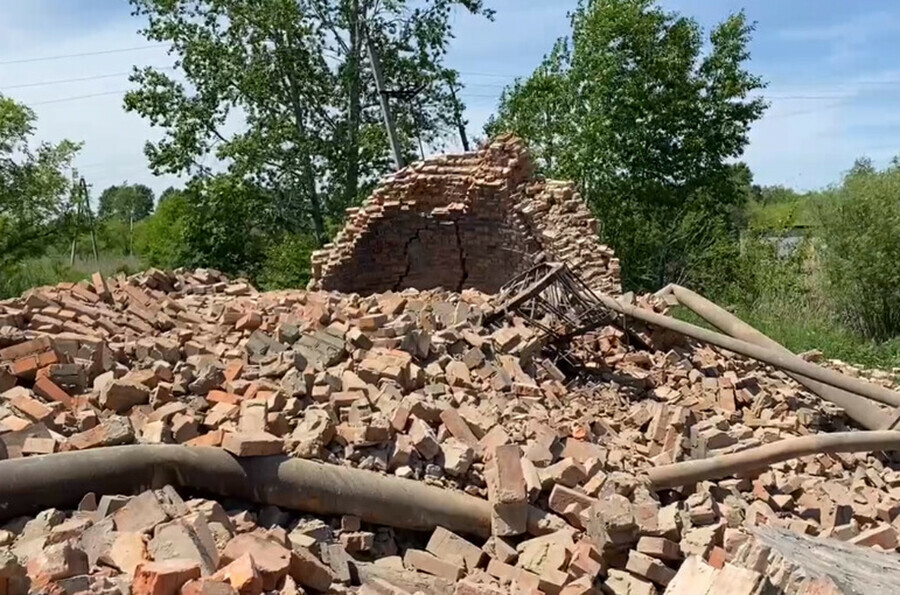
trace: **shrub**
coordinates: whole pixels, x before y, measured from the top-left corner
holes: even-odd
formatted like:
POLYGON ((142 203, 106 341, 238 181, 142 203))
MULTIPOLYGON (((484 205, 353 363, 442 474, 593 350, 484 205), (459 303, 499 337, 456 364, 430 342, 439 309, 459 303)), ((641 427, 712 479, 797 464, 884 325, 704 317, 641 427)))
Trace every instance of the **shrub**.
POLYGON ((819 257, 823 279, 823 290, 832 309, 846 325, 872 339, 885 340, 900 333, 900 233, 900 165, 896 163, 880 173, 868 168, 854 168, 845 178, 842 185, 819 203, 819 257))
POLYGON ((135 234, 135 249, 145 262, 151 266, 163 268, 174 268, 185 265, 188 259, 189 250, 186 231, 188 224, 189 205, 184 195, 178 194, 161 203, 153 215, 141 223, 135 234))
POLYGON ((258 278, 258 283, 260 287, 267 290, 291 288, 305 288, 310 278, 310 256, 315 247, 315 239, 310 235, 285 234, 281 240, 270 245, 266 252, 265 260, 258 278))

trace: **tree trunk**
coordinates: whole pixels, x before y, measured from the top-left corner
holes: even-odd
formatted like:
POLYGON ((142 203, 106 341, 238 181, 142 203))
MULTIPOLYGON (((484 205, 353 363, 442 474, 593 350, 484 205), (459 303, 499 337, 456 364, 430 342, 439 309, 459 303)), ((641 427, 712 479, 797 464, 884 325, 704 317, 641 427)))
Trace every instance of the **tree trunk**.
MULTIPOLYGON (((298 136, 298 144, 301 148, 301 161, 303 180, 306 186, 310 204, 310 211, 317 246, 321 247, 327 242, 322 205, 317 190, 315 172, 310 151, 308 150, 309 138, 305 122, 304 111, 296 81, 289 67, 282 66, 282 71, 287 84, 287 88, 298 136)), ((283 44, 287 42, 282 39, 283 44)))
POLYGON ((458 128, 461 143, 464 151, 469 153, 470 147, 465 126, 460 110, 460 105, 456 94, 456 90, 452 82, 448 82, 448 85, 453 103, 454 115, 455 122, 458 128))

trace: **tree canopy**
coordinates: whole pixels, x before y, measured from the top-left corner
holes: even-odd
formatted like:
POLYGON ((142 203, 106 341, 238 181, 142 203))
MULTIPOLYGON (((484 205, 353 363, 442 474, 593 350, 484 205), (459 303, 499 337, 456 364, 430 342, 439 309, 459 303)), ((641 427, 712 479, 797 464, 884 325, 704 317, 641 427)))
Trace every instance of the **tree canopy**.
POLYGON ((120 185, 114 185, 105 189, 99 198, 98 215, 101 219, 115 218, 125 222, 139 221, 147 217, 153 212, 155 199, 153 191, 144 184, 130 184, 124 183, 120 185))
POLYGON ((764 87, 762 80, 745 69, 753 26, 742 12, 732 15, 711 32, 706 53, 703 33, 696 21, 662 9, 654 0, 582 0, 572 16, 572 36, 559 40, 534 73, 504 90, 498 114, 487 125, 488 134, 511 130, 529 140, 542 168, 548 175, 576 180, 601 222, 601 233, 622 259, 625 285, 634 289, 655 289, 673 281, 703 282, 704 271, 726 265, 736 245, 734 212, 747 197, 744 176, 733 164, 748 142, 749 126, 762 115, 766 102, 752 93, 764 87))
POLYGON ((474 13, 489 14, 478 0, 392 0, 198 0, 190 3, 165 0, 131 0, 135 13, 149 20, 143 33, 149 40, 171 44, 177 73, 151 68, 136 71, 131 78, 138 87, 125 97, 126 108, 139 113, 165 132, 161 141, 146 145, 146 153, 155 172, 188 174, 197 179, 210 176, 209 157, 217 159, 238 182, 257 186, 270 196, 271 221, 280 231, 312 233, 320 244, 327 240, 326 224, 329 216, 341 217, 345 208, 358 201, 372 183, 391 167, 379 99, 385 99, 393 111, 403 154, 412 154, 418 142, 434 144, 456 123, 451 118, 459 104, 446 82, 455 80, 455 73, 442 64, 451 31, 451 12, 457 6, 474 13), (382 69, 384 93, 377 93, 370 59, 374 53, 382 69))
POLYGON ((72 184, 71 163, 81 145, 65 140, 57 144, 41 143, 32 147, 36 118, 33 111, 0 94, 0 277, 9 274, 9 269, 23 258, 42 254, 48 246, 62 219, 71 208, 71 194, 72 184))

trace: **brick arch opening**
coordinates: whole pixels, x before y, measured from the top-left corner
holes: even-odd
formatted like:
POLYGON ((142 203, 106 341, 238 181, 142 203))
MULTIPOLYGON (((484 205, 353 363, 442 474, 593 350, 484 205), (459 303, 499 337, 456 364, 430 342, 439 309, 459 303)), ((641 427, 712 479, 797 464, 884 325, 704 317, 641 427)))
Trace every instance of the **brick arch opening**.
POLYGON ((530 262, 528 255, 540 250, 538 243, 518 229, 510 213, 494 209, 454 209, 423 213, 406 209, 377 220, 370 225, 367 233, 358 242, 353 260, 329 277, 323 287, 363 293, 368 293, 409 288, 428 289, 439 287, 454 291, 472 288, 492 294, 530 262))
POLYGON ((534 179, 532 161, 521 140, 509 136, 495 140, 477 152, 437 157, 413 164, 386 179, 361 207, 348 210, 347 223, 332 243, 312 255, 313 288, 365 294, 409 288, 428 289, 439 287, 455 291, 471 288, 491 294, 532 263, 534 254, 543 253, 554 259, 567 260, 595 290, 619 292, 618 263, 609 249, 598 242, 597 225, 571 183, 534 179))

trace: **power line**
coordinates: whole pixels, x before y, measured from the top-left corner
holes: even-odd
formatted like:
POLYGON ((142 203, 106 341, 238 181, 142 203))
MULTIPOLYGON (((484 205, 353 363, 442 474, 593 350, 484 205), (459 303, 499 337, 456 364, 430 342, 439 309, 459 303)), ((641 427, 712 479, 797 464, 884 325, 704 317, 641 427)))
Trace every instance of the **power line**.
MULTIPOLYGON (((44 81, 5 86, 1 89, 6 90, 63 84, 113 78, 132 74, 132 71, 125 72, 97 75, 85 77, 44 81)), ((161 70, 175 70, 173 65, 168 67, 152 67, 161 70)))
POLYGON ((0 65, 7 65, 66 59, 99 55, 138 51, 164 47, 168 47, 167 44, 157 44, 153 45, 141 46, 126 48, 122 48, 80 53, 66 54, 53 56, 37 57, 6 61, 0 61, 0 65))
POLYGON ((96 97, 128 93, 129 89, 125 89, 123 90, 119 90, 95 93, 77 96, 67 97, 37 102, 28 103, 29 106, 35 106, 59 103, 96 97))

